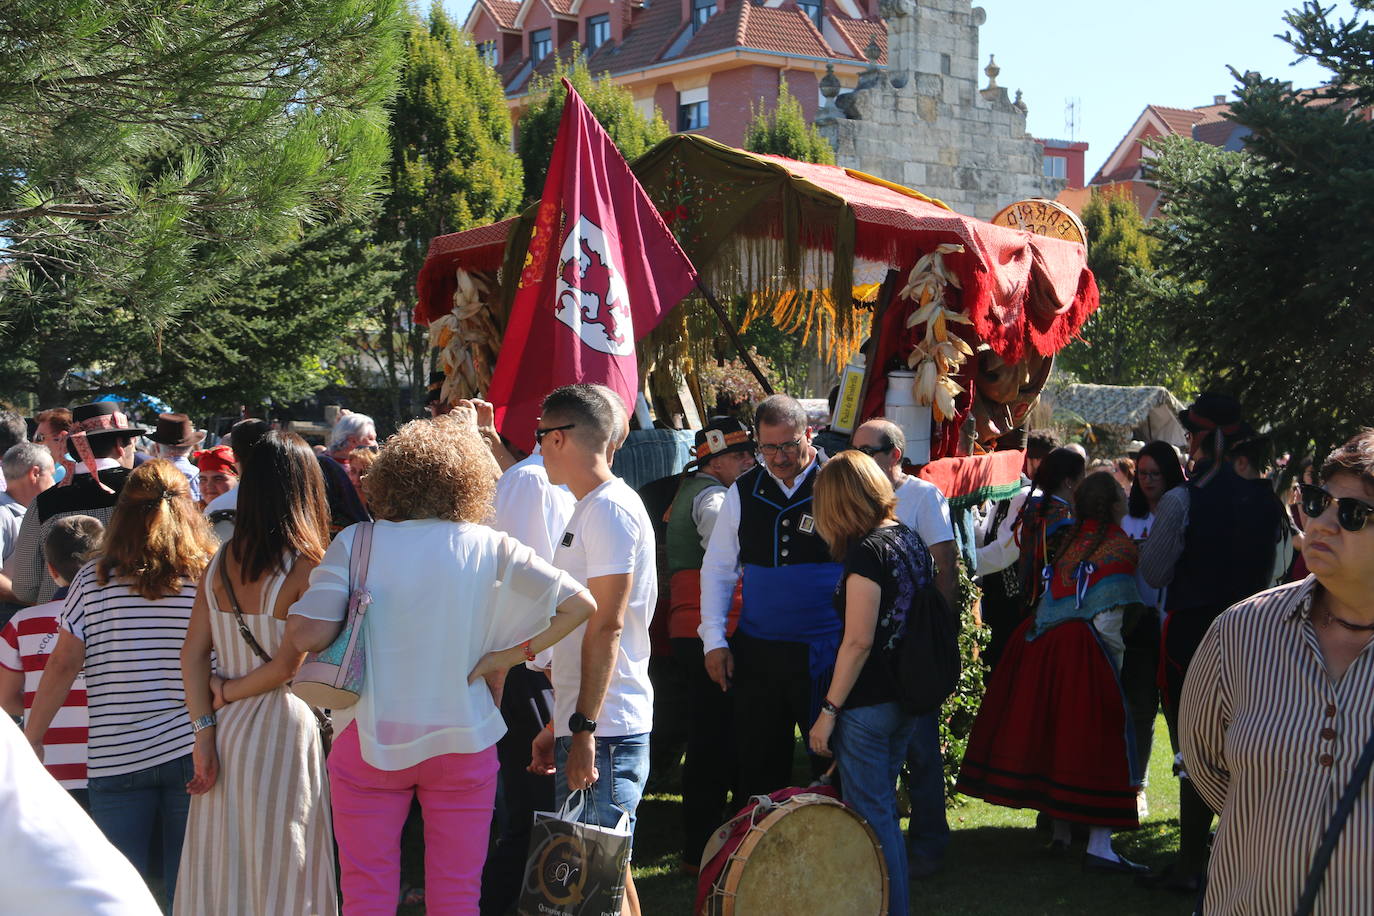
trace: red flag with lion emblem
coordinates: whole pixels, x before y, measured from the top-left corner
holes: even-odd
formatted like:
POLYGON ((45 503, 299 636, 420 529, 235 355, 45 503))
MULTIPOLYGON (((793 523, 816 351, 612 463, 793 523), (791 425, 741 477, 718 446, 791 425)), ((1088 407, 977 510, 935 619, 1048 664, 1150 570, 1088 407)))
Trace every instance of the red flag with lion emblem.
POLYGON ((608 135, 566 79, 567 97, 530 243, 488 395, 495 407, 500 432, 524 451, 533 449, 535 423, 542 398, 559 386, 580 382, 605 384, 620 394, 628 410, 633 410, 639 386, 635 342, 647 335, 696 283, 696 271, 608 135))

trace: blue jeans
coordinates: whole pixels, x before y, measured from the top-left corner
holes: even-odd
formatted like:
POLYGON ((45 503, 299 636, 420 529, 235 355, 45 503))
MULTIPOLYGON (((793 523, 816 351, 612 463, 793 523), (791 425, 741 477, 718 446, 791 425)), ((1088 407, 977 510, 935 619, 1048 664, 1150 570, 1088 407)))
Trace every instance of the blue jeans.
POLYGON ((88 786, 91 817, 107 838, 134 866, 145 879, 149 878, 149 861, 155 821, 161 824, 163 877, 166 890, 166 912, 171 912, 190 803, 186 785, 194 775, 192 756, 187 755, 149 768, 115 776, 89 777, 88 786))
POLYGON ((950 831, 946 817, 944 770, 939 738, 939 711, 916 717, 916 725, 906 753, 909 776, 908 789, 911 811, 908 833, 908 845, 912 858, 929 867, 935 867, 942 861, 950 840, 950 831))
MULTIPOLYGON (((584 822, 598 826, 616 827, 623 812, 628 815, 632 847, 637 807, 642 797, 649 773, 649 733, 616 737, 595 737, 595 765, 598 775, 597 782, 591 787, 582 816, 584 822)), ((566 770, 571 737, 559 737, 555 746, 556 775, 555 780, 555 806, 560 809, 568 798, 566 770)))
POLYGON ((889 915, 907 916, 909 898, 907 860, 897 809, 896 784, 917 720, 894 702, 842 710, 829 743, 839 766, 843 800, 869 823, 881 844, 889 875, 889 915))

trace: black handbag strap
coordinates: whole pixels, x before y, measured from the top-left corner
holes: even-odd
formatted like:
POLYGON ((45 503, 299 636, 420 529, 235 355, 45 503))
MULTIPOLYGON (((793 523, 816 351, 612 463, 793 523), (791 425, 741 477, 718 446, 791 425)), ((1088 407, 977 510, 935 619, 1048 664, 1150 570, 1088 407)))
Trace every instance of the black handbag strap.
POLYGON ((1316 897, 1320 890, 1336 844, 1362 790, 1364 784, 1374 763, 1374 734, 1371 734, 1325 833, 1322 843, 1315 856, 1296 910, 1297 916, 1308 916, 1312 913, 1316 897))
POLYGON ((255 655, 265 663, 271 662, 272 658, 261 646, 248 628, 229 573, 224 562, 224 554, 222 551, 217 561, 222 582, 228 595, 231 607, 236 619, 238 629, 243 638, 255 655))
MULTIPOLYGON (((221 553, 218 562, 221 578, 229 599, 232 611, 235 616, 239 632, 254 654, 265 663, 270 663, 273 659, 263 648, 247 626, 231 578, 223 561, 225 556, 221 553)), ((311 706, 311 711, 317 722, 326 753, 328 752, 333 732, 332 722, 328 713, 321 709, 311 706)))

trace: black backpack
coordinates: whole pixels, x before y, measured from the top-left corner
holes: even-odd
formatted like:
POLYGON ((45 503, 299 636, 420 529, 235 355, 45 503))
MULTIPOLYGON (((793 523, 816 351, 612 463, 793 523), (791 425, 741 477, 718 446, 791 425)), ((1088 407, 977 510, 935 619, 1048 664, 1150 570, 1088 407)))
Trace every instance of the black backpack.
POLYGON ((899 703, 908 714, 924 715, 938 710, 957 687, 961 672, 961 659, 958 641, 960 626, 959 614, 932 584, 917 592, 906 616, 906 631, 896 649, 889 654, 889 663, 899 703))

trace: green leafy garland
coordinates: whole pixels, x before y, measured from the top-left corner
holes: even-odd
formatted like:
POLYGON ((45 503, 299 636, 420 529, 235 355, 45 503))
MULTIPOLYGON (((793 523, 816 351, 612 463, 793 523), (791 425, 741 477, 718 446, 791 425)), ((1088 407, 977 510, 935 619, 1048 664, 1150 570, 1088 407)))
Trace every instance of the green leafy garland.
POLYGON ((988 628, 975 625, 973 611, 981 596, 981 590, 968 575, 962 561, 958 566, 957 597, 962 625, 959 640, 962 663, 960 679, 954 694, 946 701, 940 723, 940 740, 943 757, 947 805, 953 807, 963 804, 963 798, 955 793, 955 787, 967 740, 984 695, 986 668, 980 657, 987 644, 990 634, 988 628))

